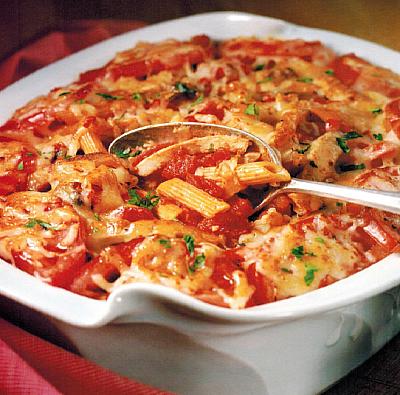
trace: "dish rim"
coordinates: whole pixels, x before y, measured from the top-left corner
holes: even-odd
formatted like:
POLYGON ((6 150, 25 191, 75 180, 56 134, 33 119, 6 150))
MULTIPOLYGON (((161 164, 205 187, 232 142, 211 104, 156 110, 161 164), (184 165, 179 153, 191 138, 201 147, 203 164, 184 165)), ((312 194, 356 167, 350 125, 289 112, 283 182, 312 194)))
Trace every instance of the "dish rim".
MULTIPOLYGON (((144 301, 150 303, 157 313, 158 301, 202 317, 225 323, 278 323, 326 312, 356 303, 390 289, 400 283, 400 254, 396 252, 362 271, 352 275, 329 286, 302 295, 271 303, 241 310, 235 310, 212 305, 201 301, 172 288, 156 284, 138 283, 125 285, 112 293, 106 301, 95 300, 46 284, 8 264, 0 266, 0 293, 27 306, 70 324, 82 327, 96 327, 104 325, 127 314, 138 317, 143 314, 140 309, 144 301), (135 299, 140 306, 129 306, 135 299), (79 303, 79 309, 74 308, 75 303, 79 303)), ((251 24, 250 34, 255 28, 267 27, 269 35, 285 38, 317 39, 331 47, 338 53, 337 46, 344 48, 346 43, 356 50, 357 54, 376 64, 386 67, 391 63, 391 69, 400 73, 400 53, 381 45, 340 33, 297 25, 278 19, 248 13, 229 11, 225 12, 212 12, 194 15, 163 22, 122 34, 89 47, 49 65, 16 82, 0 92, 0 99, 7 99, 0 109, 0 123, 7 120, 14 110, 25 104, 30 99, 47 92, 56 85, 69 83, 77 77, 80 72, 103 65, 116 52, 130 47, 149 34, 148 41, 158 41, 167 37, 171 27, 174 32, 172 36, 177 39, 184 39, 196 34, 205 33, 216 39, 246 35, 245 31, 228 35, 223 25, 251 24), (221 23, 210 32, 205 32, 203 27, 199 30, 199 26, 212 26, 214 20, 221 23), (371 52, 379 54, 379 60, 371 59, 371 52), (176 33, 178 26, 186 28, 184 32, 176 33), (50 78, 45 78, 49 72, 53 73, 50 78), (393 57, 395 65, 397 60, 398 67, 393 67, 393 57), (60 81, 59 72, 63 75, 60 81), (29 86, 28 92, 23 90, 29 86)))

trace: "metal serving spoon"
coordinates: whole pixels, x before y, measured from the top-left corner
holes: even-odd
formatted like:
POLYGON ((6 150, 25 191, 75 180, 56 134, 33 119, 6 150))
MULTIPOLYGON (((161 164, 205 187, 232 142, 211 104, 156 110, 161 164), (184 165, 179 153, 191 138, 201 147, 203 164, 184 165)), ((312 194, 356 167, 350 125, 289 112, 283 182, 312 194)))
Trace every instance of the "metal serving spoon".
MULTIPOLYGON (((148 144, 162 144, 166 143, 171 144, 185 141, 194 137, 200 137, 216 135, 242 135, 254 143, 265 158, 270 160, 276 164, 281 166, 281 161, 276 151, 261 139, 254 135, 245 131, 225 126, 220 125, 189 122, 177 122, 175 123, 156 124, 132 130, 125 133, 117 138, 110 144, 109 149, 110 153, 122 152, 130 147, 142 146, 148 144)), ((335 199, 358 204, 394 213, 400 214, 400 192, 385 192, 373 190, 356 188, 321 182, 317 182, 293 178, 287 183, 282 185, 278 188, 266 192, 267 194, 264 198, 254 209, 255 214, 269 203, 278 195, 284 193, 295 192, 313 195, 321 197, 335 199)))

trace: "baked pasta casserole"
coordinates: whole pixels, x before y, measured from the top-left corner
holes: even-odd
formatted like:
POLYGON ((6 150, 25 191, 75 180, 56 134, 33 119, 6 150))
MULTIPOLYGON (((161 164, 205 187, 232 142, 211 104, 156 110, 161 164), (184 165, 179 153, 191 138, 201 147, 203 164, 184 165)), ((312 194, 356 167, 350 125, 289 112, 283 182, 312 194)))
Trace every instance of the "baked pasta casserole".
POLYGON ((0 129, 0 258, 45 282, 91 298, 104 299, 114 290, 127 283, 146 282, 168 286, 212 304, 237 309, 268 303, 302 294, 330 284, 368 267, 398 249, 400 218, 396 215, 352 204, 293 193, 279 196, 256 217, 251 215, 257 200, 270 188, 295 177, 377 190, 400 191, 400 77, 389 70, 374 66, 353 54, 339 56, 318 41, 265 39, 242 37, 215 43, 206 36, 196 36, 187 41, 168 40, 158 43, 139 42, 134 48, 120 53, 105 66, 82 73, 76 81, 66 86, 53 88, 47 95, 36 98, 18 110, 0 129), (107 148, 114 139, 127 131, 146 125, 179 121, 225 125, 249 132, 264 140, 279 152, 284 167, 276 166, 245 137, 235 135, 196 137, 174 144, 164 142, 133 147, 109 154, 107 148))

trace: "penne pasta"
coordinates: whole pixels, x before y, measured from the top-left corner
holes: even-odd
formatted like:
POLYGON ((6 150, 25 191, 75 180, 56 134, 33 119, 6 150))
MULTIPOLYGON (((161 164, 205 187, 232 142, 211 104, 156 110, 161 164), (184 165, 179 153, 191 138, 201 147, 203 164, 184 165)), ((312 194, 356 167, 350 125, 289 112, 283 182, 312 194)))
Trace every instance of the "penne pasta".
POLYGON ((91 131, 85 128, 82 128, 77 132, 79 136, 80 134, 79 141, 80 145, 85 154, 98 153, 106 153, 107 151, 98 136, 96 135, 91 131))
MULTIPOLYGON (((290 175, 286 169, 271 162, 265 161, 260 162, 252 162, 238 165, 234 170, 241 184, 252 185, 272 184, 289 181, 290 179, 290 175)), ((195 174, 221 183, 223 180, 220 172, 217 167, 207 167, 205 168, 199 168, 195 174)))
POLYGON ((211 218, 221 212, 227 211, 230 207, 230 205, 222 200, 216 198, 188 183, 177 178, 173 178, 160 184, 156 190, 158 194, 175 200, 189 208, 198 212, 207 218, 211 218))

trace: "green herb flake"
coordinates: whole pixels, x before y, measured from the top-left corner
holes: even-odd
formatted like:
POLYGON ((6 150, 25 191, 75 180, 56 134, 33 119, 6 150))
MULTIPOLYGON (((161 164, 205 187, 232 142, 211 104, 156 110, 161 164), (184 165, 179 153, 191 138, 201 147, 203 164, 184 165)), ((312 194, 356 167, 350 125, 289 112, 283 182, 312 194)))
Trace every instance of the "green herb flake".
POLYGON ((201 254, 196 256, 194 261, 192 265, 189 266, 189 271, 190 273, 194 273, 196 270, 201 268, 204 266, 206 258, 204 254, 204 253, 201 254))
POLYGON ((363 136, 358 133, 359 132, 353 131, 351 131, 346 133, 340 138, 336 138, 337 143, 344 153, 349 153, 350 151, 350 149, 347 145, 346 141, 348 140, 355 139, 363 136))
POLYGON ((336 202, 336 206, 339 207, 343 207, 343 203, 341 202, 336 202))
POLYGON ((94 216, 97 221, 101 221, 101 218, 99 214, 98 213, 94 213, 94 216))
POLYGON ((343 164, 339 166, 339 167, 342 172, 346 172, 351 171, 365 169, 365 164, 361 163, 362 164, 343 164))
POLYGON ((128 201, 129 204, 131 204, 151 210, 154 207, 159 203, 160 197, 151 192, 147 192, 146 196, 145 197, 141 197, 134 188, 127 191, 129 192, 128 193, 130 198, 128 201))
POLYGON ((132 153, 130 147, 125 148, 127 149, 116 151, 114 153, 115 155, 120 158, 125 159, 132 157, 135 157, 141 154, 143 152, 140 150, 136 150, 136 151, 132 153))
POLYGON ((308 151, 311 146, 311 144, 307 143, 299 143, 304 146, 306 146, 302 149, 297 149, 296 152, 300 154, 304 154, 308 151))
POLYGON ((265 68, 265 64, 260 64, 256 65, 253 69, 255 71, 260 71, 264 69, 265 68))
POLYGON ((267 78, 263 78, 263 79, 256 82, 258 84, 260 84, 272 81, 272 77, 265 77, 267 78))
POLYGON ((176 90, 180 93, 184 93, 189 99, 194 99, 196 96, 196 90, 187 86, 186 84, 179 82, 175 84, 175 86, 176 90))
POLYGON ((59 97, 64 96, 71 94, 73 92, 67 91, 61 93, 57 96, 61 96, 59 97))
POLYGON ((370 111, 374 114, 380 114, 384 111, 380 108, 375 108, 370 111))
POLYGON ((258 106, 254 103, 248 105, 245 111, 245 114, 250 115, 259 115, 259 110, 258 106))
POLYGON ((309 83, 313 82, 313 78, 307 77, 303 77, 296 80, 299 82, 309 83))
POLYGON ((132 94, 131 97, 132 99, 137 101, 142 100, 142 95, 138 92, 136 92, 132 94))
POLYGON ((105 100, 109 100, 109 101, 113 100, 117 100, 120 98, 116 96, 115 96, 105 93, 96 93, 96 95, 101 97, 105 99, 105 100))
POLYGON ((184 240, 188 251, 190 256, 193 256, 194 252, 194 244, 195 242, 193 236, 189 235, 184 235, 183 240, 184 240))
POLYGON ((213 143, 211 143, 209 147, 208 151, 212 153, 213 152, 215 151, 215 147, 213 143))
POLYGON ((380 133, 376 133, 378 134, 373 134, 373 136, 376 140, 381 141, 383 140, 383 135, 380 133))
POLYGON ((281 271, 287 273, 293 273, 290 269, 283 267, 281 267, 281 271))
POLYGON ((76 103, 80 104, 84 104, 85 102, 85 100, 83 99, 79 99, 81 100, 77 100, 76 103))
POLYGON ((35 225, 39 225, 40 226, 44 229, 49 230, 57 230, 61 227, 58 225, 52 225, 46 222, 39 219, 34 218, 30 218, 26 224, 25 223, 25 227, 29 228, 33 228, 35 225))
POLYGON ((32 155, 33 157, 33 153, 31 152, 27 152, 26 155, 31 157, 32 155))
POLYGON ((346 154, 350 152, 350 148, 348 147, 345 139, 343 138, 336 138, 337 143, 338 145, 342 150, 346 154))
POLYGON ((301 244, 301 246, 298 246, 292 249, 291 253, 298 259, 302 259, 305 253, 304 252, 304 248, 301 244))
POLYGON ((304 277, 304 280, 307 286, 310 286, 313 281, 314 281, 315 275, 314 275, 318 270, 315 266, 311 265, 306 265, 306 273, 304 277))
POLYGON ((171 248, 171 244, 170 240, 164 239, 160 239, 159 242, 162 246, 165 246, 163 247, 167 249, 171 248))
POLYGON ((291 252, 296 258, 301 260, 305 255, 313 257, 314 257, 318 256, 312 252, 305 252, 304 250, 304 246, 301 245, 294 248, 293 248, 291 252))
POLYGON ((325 74, 332 76, 334 75, 334 71, 331 69, 327 69, 329 70, 325 70, 325 74))
POLYGON ((21 162, 19 162, 17 166, 17 170, 22 171, 24 168, 24 164, 21 160, 21 162))
POLYGON ((200 94, 197 98, 190 106, 191 107, 193 107, 197 105, 198 104, 202 103, 204 99, 204 95, 202 94, 200 94))
POLYGON ((318 167, 314 161, 312 159, 309 163, 311 167, 315 168, 319 168, 318 167))
POLYGON ((316 241, 322 244, 325 244, 325 240, 321 237, 316 237, 315 240, 316 241))

